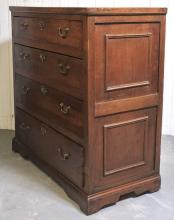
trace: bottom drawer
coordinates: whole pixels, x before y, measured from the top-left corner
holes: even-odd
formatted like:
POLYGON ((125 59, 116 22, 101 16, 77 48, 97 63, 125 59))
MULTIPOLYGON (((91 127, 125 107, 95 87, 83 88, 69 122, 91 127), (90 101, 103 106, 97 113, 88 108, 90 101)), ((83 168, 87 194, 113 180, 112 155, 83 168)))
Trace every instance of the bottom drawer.
POLYGON ((44 124, 18 109, 16 109, 16 135, 17 139, 29 147, 32 152, 45 162, 55 168, 64 175, 71 180, 77 185, 82 186, 83 178, 82 172, 83 166, 83 149, 82 147, 59 133, 58 133, 44 124))

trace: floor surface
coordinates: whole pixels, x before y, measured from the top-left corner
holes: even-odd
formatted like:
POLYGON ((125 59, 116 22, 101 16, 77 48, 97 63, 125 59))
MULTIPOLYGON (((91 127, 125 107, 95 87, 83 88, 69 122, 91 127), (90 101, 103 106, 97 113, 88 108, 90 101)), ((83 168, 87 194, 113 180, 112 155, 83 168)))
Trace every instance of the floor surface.
POLYGON ((26 161, 17 154, 11 152, 11 139, 13 136, 13 132, 7 131, 0 131, 0 220, 87 220, 85 219, 92 220, 174 220, 174 137, 168 136, 164 136, 162 140, 161 168, 162 184, 161 190, 152 194, 146 194, 142 196, 134 198, 130 198, 119 202, 116 205, 103 209, 99 212, 90 216, 85 216, 80 210, 78 206, 70 199, 66 195, 62 189, 45 174, 29 161, 26 161))

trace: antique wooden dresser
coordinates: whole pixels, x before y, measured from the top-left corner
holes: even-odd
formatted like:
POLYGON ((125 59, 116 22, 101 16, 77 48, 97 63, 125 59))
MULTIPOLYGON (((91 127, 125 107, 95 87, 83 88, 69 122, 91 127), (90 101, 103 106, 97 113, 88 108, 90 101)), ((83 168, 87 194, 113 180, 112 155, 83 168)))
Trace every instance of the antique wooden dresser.
POLYGON ((87 214, 95 213, 104 206, 115 203, 123 196, 129 194, 139 195, 145 192, 156 192, 160 187, 160 176, 159 172, 163 84, 164 58, 165 26, 166 8, 48 8, 22 7, 10 7, 12 14, 12 22, 14 69, 15 111, 15 137, 13 141, 13 151, 18 152, 24 157, 28 158, 36 164, 64 188, 65 192, 78 203, 81 209, 87 214))

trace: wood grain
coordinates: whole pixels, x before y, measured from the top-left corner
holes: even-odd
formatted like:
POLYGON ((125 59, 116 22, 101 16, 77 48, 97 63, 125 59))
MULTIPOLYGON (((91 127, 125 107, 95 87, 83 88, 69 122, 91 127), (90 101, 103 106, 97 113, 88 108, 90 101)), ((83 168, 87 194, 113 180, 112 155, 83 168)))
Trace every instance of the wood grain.
POLYGON ((20 153, 24 157, 28 157, 61 185, 69 196, 77 202, 82 210, 87 214, 95 213, 105 206, 117 202, 121 196, 130 193, 140 195, 145 192, 154 192, 159 190, 161 181, 159 171, 162 110, 165 27, 165 17, 166 9, 162 8, 156 9, 101 8, 97 9, 91 8, 72 8, 68 9, 58 8, 27 8, 11 7, 13 18, 13 34, 16 118, 16 133, 13 143, 13 150, 20 153), (61 77, 55 68, 60 61, 65 65, 58 71, 68 71, 68 75, 61 77), (57 28, 60 22, 63 29, 58 33, 64 37, 55 45, 57 28), (67 24, 71 26, 71 32, 66 30, 67 24), (72 33, 71 38, 66 38, 68 33, 72 33), (41 35, 44 28, 46 33, 41 35), (19 33, 22 24, 23 30, 19 33), (68 64, 71 68, 67 69, 68 64))

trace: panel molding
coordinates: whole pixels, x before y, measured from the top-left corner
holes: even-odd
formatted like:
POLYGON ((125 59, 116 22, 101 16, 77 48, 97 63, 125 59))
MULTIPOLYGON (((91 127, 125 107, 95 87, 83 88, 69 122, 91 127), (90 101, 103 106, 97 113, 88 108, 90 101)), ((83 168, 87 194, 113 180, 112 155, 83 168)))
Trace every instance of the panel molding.
POLYGON ((152 36, 152 33, 150 32, 146 32, 148 33, 134 34, 117 34, 115 35, 111 34, 107 34, 104 36, 108 39, 115 39, 130 38, 141 38, 148 37, 152 36))
POLYGON ((130 89, 139 87, 150 86, 150 81, 148 80, 146 80, 132 83, 128 83, 112 86, 108 86, 107 83, 107 74, 108 62, 107 64, 108 58, 107 60, 108 54, 108 41, 114 39, 119 39, 144 38, 148 38, 148 58, 147 75, 146 74, 147 79, 149 74, 148 74, 150 70, 151 60, 151 41, 152 33, 150 32, 146 32, 148 33, 134 34, 115 34, 117 35, 110 34, 106 34, 105 37, 105 52, 106 56, 105 59, 105 65, 104 82, 104 92, 110 92, 118 90, 126 89, 130 89))
POLYGON ((122 84, 117 86, 111 86, 105 87, 105 92, 108 92, 117 90, 126 89, 133 88, 137 87, 150 86, 150 82, 148 81, 144 81, 140 82, 126 84, 122 84))
POLYGON ((143 116, 145 117, 140 117, 135 119, 123 121, 121 122, 109 124, 103 126, 103 133, 104 141, 103 150, 104 154, 103 159, 103 175, 106 176, 118 173, 119 172, 126 171, 126 170, 135 168, 146 165, 146 150, 148 141, 148 124, 149 116, 143 116), (126 126, 132 124, 140 123, 143 122, 145 123, 144 128, 144 132, 143 149, 143 160, 139 162, 133 164, 118 168, 110 170, 106 170, 106 159, 105 157, 106 153, 107 141, 107 136, 108 130, 119 127, 126 126))

